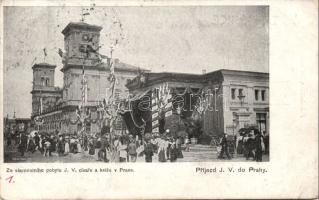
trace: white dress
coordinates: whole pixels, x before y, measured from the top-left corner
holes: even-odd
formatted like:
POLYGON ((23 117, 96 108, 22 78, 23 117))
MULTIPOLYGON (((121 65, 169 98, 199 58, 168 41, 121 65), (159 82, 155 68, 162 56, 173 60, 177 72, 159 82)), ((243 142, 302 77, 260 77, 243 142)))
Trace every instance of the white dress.
POLYGON ((82 152, 81 144, 79 143, 77 143, 77 152, 80 153, 82 152))
POLYGON ((68 142, 66 142, 65 145, 65 152, 67 155, 70 151, 70 147, 68 142))

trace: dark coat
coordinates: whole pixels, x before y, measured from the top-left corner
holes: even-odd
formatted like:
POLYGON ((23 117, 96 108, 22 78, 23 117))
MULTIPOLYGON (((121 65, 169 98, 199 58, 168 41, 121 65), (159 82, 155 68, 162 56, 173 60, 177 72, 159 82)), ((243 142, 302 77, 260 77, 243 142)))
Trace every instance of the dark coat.
POLYGON ((145 144, 144 151, 145 156, 148 157, 152 157, 154 153, 153 152, 153 148, 152 144, 148 143, 150 144, 145 144))
POLYGON ((229 147, 228 146, 228 142, 226 137, 224 135, 221 140, 220 145, 225 148, 229 147))

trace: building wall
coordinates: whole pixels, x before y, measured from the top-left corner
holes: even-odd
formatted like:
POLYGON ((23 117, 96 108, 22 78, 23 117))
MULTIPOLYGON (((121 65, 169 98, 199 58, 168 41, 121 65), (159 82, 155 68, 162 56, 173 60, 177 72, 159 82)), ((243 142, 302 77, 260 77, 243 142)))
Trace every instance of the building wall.
POLYGON ((33 88, 35 89, 39 88, 40 89, 46 89, 46 87, 53 87, 54 85, 54 78, 55 70, 51 68, 45 68, 47 67, 40 68, 38 67, 33 69, 33 88), (41 80, 42 78, 46 78, 50 81, 48 81, 48 85, 44 85, 42 81, 41 80))
MULTIPOLYGON (((208 99, 209 103, 208 107, 204 113, 202 124, 203 130, 205 134, 214 135, 219 135, 225 132, 229 134, 237 134, 239 129, 248 126, 254 126, 269 133, 269 74, 265 73, 238 71, 234 70, 218 70, 218 71, 203 75, 202 78, 206 81, 202 84, 200 80, 185 83, 183 79, 178 79, 179 74, 173 74, 176 79, 168 82, 170 87, 173 88, 182 87, 201 88, 209 97, 208 99), (241 90, 242 96, 245 96, 242 101, 238 98, 239 94, 239 90, 241 90), (255 100, 255 93, 258 89, 257 96, 255 100), (231 94, 233 89, 235 89, 235 93, 231 94), (262 91, 264 97, 262 100, 262 91)), ((166 82, 163 80, 155 84, 149 83, 152 86, 136 88, 132 87, 131 92, 134 94, 141 94, 147 90, 158 87, 166 82)), ((157 77, 153 73, 152 76, 157 77)), ((162 74, 158 74, 159 78, 162 74)), ((171 121, 168 117, 167 121, 171 121)), ((170 125, 174 126, 171 122, 170 125)))
POLYGON ((265 115, 266 120, 265 129, 269 133, 268 127, 269 123, 269 80, 267 76, 256 76, 244 75, 240 76, 238 75, 236 76, 225 76, 225 79, 223 83, 225 102, 224 109, 225 107, 224 118, 225 122, 224 127, 227 133, 231 134, 234 133, 236 134, 240 128, 251 126, 256 126, 258 125, 256 116, 259 114, 265 115), (238 98, 240 88, 241 89, 245 97, 242 101, 238 98), (255 90, 258 91, 257 96, 258 100, 255 99, 255 90), (262 100, 261 91, 264 91, 264 99, 262 100), (232 90, 235 90, 235 95, 232 95, 232 90), (234 96, 235 98, 231 97, 234 96))
MULTIPOLYGON (((88 86, 87 105, 90 106, 95 106, 100 101, 106 98, 106 92, 108 96, 112 93, 106 90, 111 87, 110 81, 108 79, 109 75, 109 71, 89 70, 85 70, 85 78, 87 81, 88 86)), ((64 80, 65 88, 63 92, 63 100, 66 101, 66 105, 77 105, 81 102, 82 94, 82 71, 83 70, 79 69, 72 68, 67 70, 64 74, 64 80)), ((115 88, 115 95, 120 98, 124 98, 128 96, 128 90, 125 86, 127 79, 132 79, 137 76, 137 72, 123 71, 119 71, 114 73, 118 79, 115 88)))

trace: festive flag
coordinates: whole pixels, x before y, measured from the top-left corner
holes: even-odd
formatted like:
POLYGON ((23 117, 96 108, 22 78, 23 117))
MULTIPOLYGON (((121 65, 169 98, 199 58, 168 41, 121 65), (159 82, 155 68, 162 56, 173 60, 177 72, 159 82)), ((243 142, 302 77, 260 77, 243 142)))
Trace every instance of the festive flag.
POLYGON ((59 47, 58 52, 59 56, 60 54, 60 57, 63 57, 63 52, 59 47))
POLYGON ((152 121, 152 125, 153 127, 159 124, 158 120, 154 120, 156 121, 152 121))
POLYGON ((166 104, 165 107, 166 108, 171 108, 172 106, 172 102, 170 102, 166 104))
POLYGON ((158 113, 157 112, 153 114, 152 115, 152 119, 154 119, 158 117, 158 113))
POLYGON ((169 111, 165 113, 165 117, 168 117, 172 115, 172 113, 173 115, 172 110, 169 111))
POLYGON ((99 54, 102 59, 108 59, 108 56, 107 56, 100 54, 99 54))
POLYGON ((46 48, 43 49, 44 54, 45 58, 47 56, 47 52, 46 48))
POLYGON ((151 132, 155 133, 159 133, 159 127, 157 127, 151 130, 153 131, 151 132))

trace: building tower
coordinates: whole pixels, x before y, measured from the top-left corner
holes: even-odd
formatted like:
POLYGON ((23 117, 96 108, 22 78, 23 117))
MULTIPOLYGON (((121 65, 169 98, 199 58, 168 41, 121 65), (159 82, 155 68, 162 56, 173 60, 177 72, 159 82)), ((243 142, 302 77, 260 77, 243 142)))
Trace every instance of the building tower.
POLYGON ((99 44, 100 31, 102 30, 102 27, 88 24, 82 22, 76 23, 71 22, 66 26, 62 32, 64 36, 65 47, 66 55, 66 59, 64 65, 64 70, 68 67, 76 66, 80 65, 80 66, 84 65, 89 66, 96 65, 99 60, 98 56, 99 44))
POLYGON ((107 82, 105 74, 105 80, 101 78, 107 69, 99 67, 100 61, 98 52, 99 50, 99 38, 102 27, 81 22, 75 23, 71 22, 66 26, 62 32, 64 39, 65 47, 64 45, 65 52, 63 60, 63 67, 61 70, 64 74, 63 100, 64 100, 66 106, 70 106, 72 107, 80 105, 83 100, 83 87, 87 87, 85 97, 88 102, 87 106, 96 106, 96 100, 100 91, 101 81, 107 82), (83 84, 83 79, 85 79, 85 86, 83 84))
POLYGON ((33 87, 31 92, 32 96, 32 112, 31 116, 32 118, 44 112, 50 107, 57 102, 58 99, 61 98, 61 91, 58 87, 54 87, 54 80, 55 70, 56 66, 45 63, 41 63, 33 65, 32 70, 33 68, 33 87))

